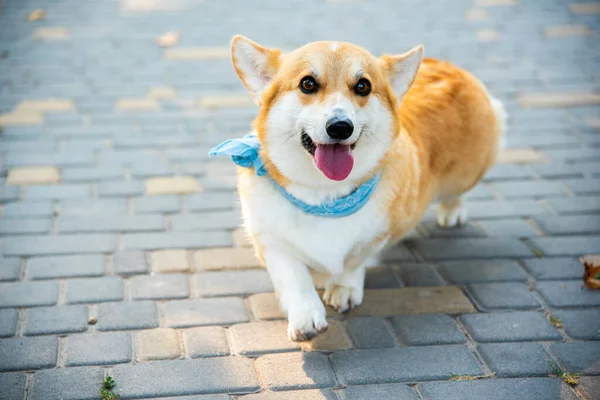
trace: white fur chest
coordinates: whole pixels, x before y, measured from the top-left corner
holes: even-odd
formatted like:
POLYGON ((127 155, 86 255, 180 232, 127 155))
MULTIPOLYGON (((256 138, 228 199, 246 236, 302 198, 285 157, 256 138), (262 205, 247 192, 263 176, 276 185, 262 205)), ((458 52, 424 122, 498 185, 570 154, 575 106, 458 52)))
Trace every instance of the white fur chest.
POLYGON ((294 206, 280 194, 268 178, 248 174, 241 177, 245 182, 242 186, 250 190, 244 190, 241 195, 242 209, 246 227, 266 251, 270 248, 276 248, 292 254, 308 266, 319 271, 337 275, 344 270, 344 260, 365 250, 365 246, 370 244, 374 238, 388 230, 388 218, 381 204, 382 190, 378 187, 365 205, 354 214, 341 218, 326 218, 307 214, 294 206))

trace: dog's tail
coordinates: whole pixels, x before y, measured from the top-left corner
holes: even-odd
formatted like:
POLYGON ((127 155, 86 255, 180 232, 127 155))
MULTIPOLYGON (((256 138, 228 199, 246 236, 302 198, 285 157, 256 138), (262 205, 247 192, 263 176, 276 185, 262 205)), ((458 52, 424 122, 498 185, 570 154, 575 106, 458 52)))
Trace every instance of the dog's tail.
POLYGON ((500 151, 506 148, 507 140, 506 135, 508 115, 501 101, 492 96, 488 94, 496 120, 496 128, 498 132, 498 145, 500 151))

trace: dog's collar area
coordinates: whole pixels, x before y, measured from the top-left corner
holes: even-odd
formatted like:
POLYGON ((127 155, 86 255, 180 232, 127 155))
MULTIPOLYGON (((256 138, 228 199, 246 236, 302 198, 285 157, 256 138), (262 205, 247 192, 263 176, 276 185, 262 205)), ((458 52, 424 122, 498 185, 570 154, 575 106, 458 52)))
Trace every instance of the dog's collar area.
POLYGON ((249 134, 240 139, 229 139, 213 148, 209 153, 209 156, 225 155, 229 155, 234 163, 239 166, 247 168, 254 167, 257 175, 260 176, 266 175, 283 197, 284 197, 293 205, 307 214, 325 217, 336 218, 348 216, 353 214, 360 210, 367 202, 373 193, 381 175, 380 173, 358 187, 353 192, 346 196, 332 200, 326 201, 319 205, 311 205, 297 198, 288 192, 267 174, 264 164, 259 155, 260 143, 255 134, 249 134))

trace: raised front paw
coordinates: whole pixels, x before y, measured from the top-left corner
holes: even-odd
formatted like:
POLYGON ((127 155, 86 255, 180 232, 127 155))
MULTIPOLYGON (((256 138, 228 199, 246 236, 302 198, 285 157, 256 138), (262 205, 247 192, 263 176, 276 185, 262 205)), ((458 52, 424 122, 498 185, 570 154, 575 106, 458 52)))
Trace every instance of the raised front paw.
POLYGON ((319 334, 324 332, 328 329, 328 324, 325 317, 325 307, 315 294, 315 298, 309 300, 305 299, 299 300, 290 305, 288 309, 288 337, 294 341, 303 341, 310 340, 319 334))
POLYGON ((323 299, 325 303, 333 308, 340 313, 343 313, 360 305, 363 300, 363 294, 364 292, 362 286, 354 288, 332 284, 327 287, 323 295, 323 299))

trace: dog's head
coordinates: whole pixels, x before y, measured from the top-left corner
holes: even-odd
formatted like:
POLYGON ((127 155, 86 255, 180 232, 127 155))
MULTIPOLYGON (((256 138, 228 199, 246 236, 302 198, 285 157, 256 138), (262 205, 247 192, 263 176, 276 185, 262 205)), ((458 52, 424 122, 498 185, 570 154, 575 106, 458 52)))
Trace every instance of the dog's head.
POLYGON ((398 102, 408 90, 414 79, 422 58, 422 46, 417 47, 401 55, 375 57, 365 50, 349 43, 325 42, 311 43, 284 55, 280 50, 265 48, 242 36, 234 36, 232 43, 232 61, 237 74, 261 109, 255 125, 263 149, 261 154, 268 166, 274 166, 283 177, 295 183, 323 188, 335 188, 339 181, 351 183, 359 182, 374 171, 400 129, 397 112, 398 102))

